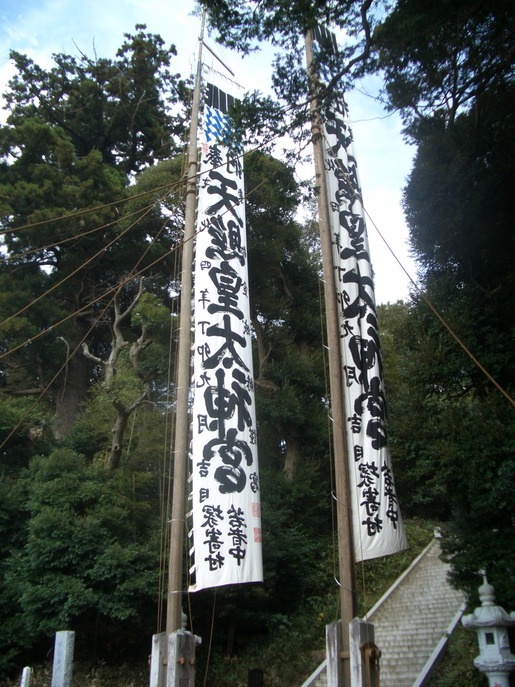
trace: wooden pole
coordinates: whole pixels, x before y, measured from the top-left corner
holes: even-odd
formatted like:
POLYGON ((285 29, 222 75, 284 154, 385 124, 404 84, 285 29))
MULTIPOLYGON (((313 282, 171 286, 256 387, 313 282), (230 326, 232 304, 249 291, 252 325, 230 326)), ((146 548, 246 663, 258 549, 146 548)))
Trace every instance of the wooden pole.
POLYGON ((356 593, 350 497, 349 493, 348 464, 344 422, 346 417, 344 403, 338 307, 332 251, 332 242, 327 189, 325 180, 322 129, 317 98, 317 78, 312 68, 314 55, 312 33, 306 32, 306 55, 311 96, 312 135, 316 177, 324 282, 324 293, 326 317, 330 386, 335 473, 335 487, 337 503, 337 516, 342 634, 342 648, 344 685, 350 687, 349 632, 350 623, 356 614, 356 593))
POLYGON ((203 11, 199 43, 196 78, 192 105, 188 157, 184 236, 183 240, 179 332, 179 342, 177 360, 176 424, 173 449, 174 461, 174 474, 169 564, 166 630, 168 634, 180 629, 182 624, 182 605, 183 553, 185 522, 186 492, 186 479, 188 455, 189 429, 188 403, 190 380, 190 358, 192 315, 191 301, 192 297, 192 279, 197 196, 198 149, 197 132, 200 104, 201 66, 205 16, 205 10, 203 11))

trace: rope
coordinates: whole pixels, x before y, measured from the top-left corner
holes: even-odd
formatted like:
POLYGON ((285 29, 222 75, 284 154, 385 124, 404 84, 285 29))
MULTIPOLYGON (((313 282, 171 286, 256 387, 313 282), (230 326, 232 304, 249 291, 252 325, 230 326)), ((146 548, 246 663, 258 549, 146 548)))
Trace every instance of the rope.
MULTIPOLYGON (((472 353, 441 315, 406 270, 370 216, 365 207, 362 208, 383 241, 409 279, 435 316, 470 358, 497 389, 515 406, 515 402, 507 393, 493 378, 472 353)), ((163 477, 167 477, 168 489, 162 488, 162 516, 161 521, 164 534, 161 538, 161 551, 162 557, 160 581, 158 611, 158 626, 161 622, 162 610, 163 582, 167 549, 166 524, 168 520, 167 515, 170 503, 171 463, 168 459, 167 444, 163 452, 163 477)), ((20 226, 10 231, 21 231, 25 229, 31 229, 51 222, 68 220, 91 212, 121 204, 166 189, 168 193, 177 187, 182 190, 182 180, 176 184, 167 185, 125 198, 90 208, 83 209, 57 218, 45 220, 20 226)), ((180 254, 178 250, 185 242, 179 244, 142 270, 136 272, 132 271, 130 276, 124 279, 121 283, 108 290, 79 310, 69 315, 46 329, 24 343, 17 346, 1 356, 2 358, 18 350, 23 346, 36 339, 73 317, 123 286, 136 276, 143 273, 163 260, 174 252, 176 257, 180 254)), ((51 293, 82 269, 125 234, 154 207, 157 202, 161 202, 167 195, 163 197, 148 207, 143 215, 92 257, 87 260, 77 269, 19 311, 5 320, 4 324, 24 312, 32 305, 51 293)), ((65 363, 48 384, 32 406, 0 446, 3 447, 59 375, 72 356, 76 354, 80 346, 94 328, 114 300, 114 295, 71 355, 68 355, 65 363)), ((171 362, 171 353, 173 337, 173 321, 171 317, 169 349, 168 388, 170 388, 171 362)), ((252 150, 258 151, 280 137, 283 133, 278 133, 257 147, 252 150)), ((329 454, 331 469, 331 486, 334 493, 333 476, 334 456, 330 445, 329 454)), ((213 633, 216 599, 215 593, 213 608, 213 613, 208 658, 208 665, 213 633)), ((333 525, 333 550, 337 536, 334 525, 334 504, 332 498, 331 502, 333 525)), ((300 105, 284 108, 284 112, 299 110, 307 104, 309 100, 300 105)), ((167 439, 167 430, 173 435, 173 426, 168 427, 168 413, 165 428, 165 443, 167 439)), ((81 237, 73 236, 51 245, 56 246, 81 237)), ((366 592, 364 565, 362 561, 362 578, 363 592, 366 592)), ((266 183, 265 180, 246 194, 245 198, 249 197, 262 184, 266 183)), ((107 224, 83 234, 88 235, 111 225, 107 224)), ((137 267, 149 249, 147 248, 137 263, 137 267)), ((331 433, 331 422, 328 415, 329 436, 331 433)), ((29 255, 37 249, 33 249, 23 255, 29 255)), ((324 374, 327 377, 326 364, 324 364, 324 374)), ((333 556, 333 568, 337 566, 333 556)), ((198 172, 197 176, 199 179, 202 173, 198 172)), ((327 392, 327 379, 326 377, 326 394, 327 392)), ((207 669, 204 685, 207 679, 207 669)), ((163 226, 158 235, 164 230, 163 226)), ((128 453, 131 446, 129 441, 128 453)), ((324 350, 324 363, 325 363, 325 348, 324 350)), ((181 191, 180 198, 184 197, 181 191)), ((133 429, 135 419, 133 417, 133 429)), ((169 401, 167 396, 167 406, 169 401)))
MULTIPOLYGON (((170 313, 170 328, 168 346, 166 406, 167 410, 165 414, 165 429, 163 437, 161 502, 160 507, 161 515, 160 528, 158 598, 157 619, 157 632, 161 632, 165 625, 165 616, 166 606, 163 602, 167 585, 167 575, 170 545, 170 527, 172 471, 173 467, 170 448, 175 431, 175 424, 176 416, 171 407, 172 371, 172 357, 177 358, 178 343, 175 339, 174 317, 178 311, 178 303, 176 298, 173 302, 175 306, 170 313), (174 346, 175 342, 175 356, 171 356, 174 346)), ((180 180, 177 184, 179 201, 183 201, 185 194, 184 184, 187 166, 187 159, 185 153, 187 144, 186 137, 183 143, 182 167, 180 180)), ((175 251, 174 274, 178 274, 181 254, 179 250, 175 251)), ((192 94, 190 94, 190 105, 192 100, 192 94)), ((191 608, 189 615, 191 619, 191 608)), ((178 245, 182 246, 182 242, 178 245)))
MULTIPOLYGON (((29 250, 25 250, 18 253, 13 253, 9 254, 9 258, 12 259, 27 258, 26 257, 39 252, 64 245, 72 241, 76 241, 79 242, 82 238, 87 237, 97 232, 108 228, 118 224, 121 220, 125 220, 134 215, 144 210, 146 208, 141 208, 135 210, 116 219, 86 231, 82 231, 78 234, 75 233, 68 237, 60 241, 36 247, 29 250)), ((8 233, 15 230, 7 230, 3 233, 8 233)), ((151 205, 146 207, 153 207, 155 203, 154 201, 151 205)), ((31 227, 35 225, 28 225, 31 227)))
MULTIPOLYGON (((465 353, 484 375, 510 403, 511 405, 515 406, 515 400, 509 394, 494 378, 482 364, 458 335, 437 309, 427 295, 416 282, 405 268, 365 207, 362 198, 354 190, 354 195, 355 199, 359 200, 363 212, 367 217, 381 239, 423 300, 440 323, 465 353)), ((353 183, 342 163, 339 167, 344 175, 350 188, 354 188, 353 183)), ((324 139, 329 148, 325 132, 324 134, 324 139)))
MULTIPOLYGON (((360 202, 364 213, 392 255, 421 297, 441 324, 483 374, 514 407, 515 401, 503 387, 499 384, 460 338, 436 308, 405 268, 369 213, 360 198, 360 202)), ((64 220, 141 197, 167 188, 168 194, 173 187, 180 186, 182 181, 171 186, 167 185, 126 198, 90 208, 70 213, 59 218, 48 219, 35 223, 24 225, 10 231, 17 231, 60 220, 64 220)), ((110 246, 136 224, 136 222, 123 231, 120 235, 92 257, 85 261, 80 267, 16 313, 5 320, 1 326, 27 310, 27 309, 53 291, 77 273, 110 246)), ((29 343, 33 341, 68 319, 80 313, 81 309, 24 342, 29 343)), ((259 150, 281 136, 283 134, 279 133, 253 149, 255 151, 259 150)), ((21 344, 0 356, 0 359, 17 350, 25 344, 21 344)), ((88 304, 84 309, 93 304, 112 291, 108 290, 97 299, 88 304)), ((289 109, 294 110, 305 105, 298 106, 284 109, 285 114, 289 109)), ((247 193, 244 198, 250 196, 260 185, 247 193)), ((147 209, 143 216, 145 216, 155 204, 147 209)), ((160 262, 158 258, 149 268, 160 262)), ((160 258, 165 259, 172 251, 171 251, 160 258)), ((197 172, 197 178, 201 176, 202 172, 197 172)), ((160 202, 164 199, 165 195, 155 203, 160 202)), ((182 242, 172 250, 175 250, 180 247, 182 242)), ((347 172, 342 168, 343 173, 348 177, 347 172)), ((243 156, 242 152, 239 157, 243 156)))
POLYGON ((125 462, 128 463, 129 459, 132 440, 133 436, 134 428, 137 412, 136 410, 133 414, 132 421, 131 430, 127 447, 126 456, 125 462))
POLYGON ((123 204, 160 191, 173 188, 174 184, 167 184, 133 195, 119 198, 119 199, 95 206, 74 211, 61 216, 57 216, 31 223, 27 223, 8 230, 4 229, 1 233, 13 233, 37 227, 51 223, 75 218, 91 212, 95 212, 112 207, 116 205, 123 204))
MULTIPOLYGON (((3 447, 18 429, 26 418, 41 399, 47 392, 51 386, 68 364, 68 362, 78 351, 82 345, 115 300, 116 295, 123 286, 134 278, 138 272, 123 280, 121 285, 117 285, 92 302, 95 303, 107 294, 113 294, 111 298, 103 309, 93 322, 88 330, 81 339, 72 353, 68 356, 63 364, 37 397, 33 404, 31 404, 15 426, 8 434, 0 445, 0 449, 3 447)), ((166 225, 165 223, 161 228, 157 235, 140 257, 134 266, 133 270, 137 268, 166 225)), ((82 310, 83 310, 91 304, 73 313, 61 321, 61 323, 75 316, 82 310)), ((55 325, 53 325, 31 339, 34 340, 45 333, 49 332, 55 325)), ((23 344, 1 356, 0 359, 20 348, 23 344)))
POLYGON ((213 606, 211 622, 210 633, 208 647, 208 651, 207 655, 205 673, 204 678, 203 687, 206 687, 207 683, 208 671, 209 667, 212 644, 214 628, 215 616, 216 605, 217 595, 217 590, 215 590, 213 600, 213 606))
POLYGON ((7 435, 0 445, 1 450, 19 428, 46 393, 47 393, 51 386, 68 364, 69 360, 76 354, 81 347, 83 343, 113 302, 115 297, 115 294, 100 314, 79 342, 73 352, 68 356, 63 364, 52 378, 43 389, 32 404, 28 408, 11 431, 7 435))
MULTIPOLYGON (((116 238, 79 266, 76 270, 12 315, 7 318, 0 324, 0 328, 11 320, 24 312, 48 295, 79 272, 84 267, 97 257, 131 229, 137 225, 135 221, 116 238)), ((117 288, 117 286, 107 290, 97 298, 87 304, 64 318, 43 330, 38 334, 6 352, 0 356, 0 359, 18 350, 25 345, 34 341, 58 326, 87 309, 117 288)), ((143 270, 134 274, 123 282, 125 284, 134 277, 140 275, 166 258, 185 244, 183 240, 179 244, 149 265, 143 270)), ((268 181, 264 180, 255 187, 245 194, 242 200, 246 200, 250 195, 268 181)), ((147 211, 138 219, 141 219, 148 214, 157 202, 161 202, 166 196, 162 196, 154 205, 148 206, 147 211)), ((197 177, 200 178, 201 174, 207 174, 214 169, 224 166, 221 164, 202 173, 197 173, 197 177)), ((174 185, 183 188, 184 179, 182 179, 174 185)), ((57 221, 59 217, 54 220, 50 220, 32 225, 26 225, 32 227, 46 222, 57 221)), ((149 251, 148 247, 137 264, 141 262, 142 257, 149 251)), ((159 233, 165 228, 167 221, 165 221, 159 233)), ((158 240, 156 236, 151 243, 151 244, 158 240)), ((223 214, 227 213, 231 210, 227 209, 223 214)), ((181 192, 181 199, 185 192, 181 192)), ((196 238, 196 231, 192 238, 196 238)), ((243 157, 243 153, 241 155, 237 157, 243 157)), ((272 172, 275 175, 277 171, 272 172)))
POLYGON ((56 327, 75 317, 81 313, 87 310, 93 305, 112 293, 117 291, 135 278, 143 275, 153 267, 161 262, 176 251, 182 245, 179 244, 169 251, 155 260, 144 268, 140 270, 134 271, 155 242, 166 226, 166 221, 162 226, 158 234, 152 241, 138 260, 134 268, 130 271, 128 275, 115 285, 111 287, 92 300, 55 323, 15 347, 0 355, 0 360, 11 354, 26 345, 38 339, 49 332, 56 327))
POLYGON ((46 291, 35 298, 29 303, 12 315, 7 318, 0 324, 0 328, 10 321, 24 312, 61 286, 81 271, 85 267, 108 249, 130 230, 135 225, 133 224, 126 228, 125 230, 97 252, 86 260, 78 267, 60 281, 55 284, 46 291))

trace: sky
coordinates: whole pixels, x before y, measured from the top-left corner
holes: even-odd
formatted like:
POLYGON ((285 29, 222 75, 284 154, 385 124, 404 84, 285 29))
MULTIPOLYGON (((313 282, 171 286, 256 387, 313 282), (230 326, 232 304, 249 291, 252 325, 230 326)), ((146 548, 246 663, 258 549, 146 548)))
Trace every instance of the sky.
MULTIPOLYGON (((27 55, 43 68, 52 67, 52 54, 64 52, 73 55, 84 54, 112 58, 122 43, 124 33, 133 33, 136 24, 146 24, 148 31, 161 35, 166 45, 175 44, 178 54, 172 61, 172 69, 187 77, 193 68, 201 21, 193 14, 194 0, 0 0, 0 93, 5 93, 7 81, 15 74, 8 53, 12 49, 27 55)), ((365 93, 377 86, 377 80, 368 80, 347 96, 365 208, 368 215, 367 223, 372 264, 374 268, 376 299, 379 304, 407 298, 410 287, 409 279, 385 245, 377 230, 382 234, 407 272, 415 279, 417 269, 409 256, 408 235, 401 206, 402 190, 411 168, 414 149, 403 142, 399 117, 386 114, 379 102, 365 93)), ((218 46, 208 37, 207 42, 233 71, 236 79, 250 90, 258 89, 267 92, 270 87, 270 53, 266 51, 244 58, 218 46)), ((5 121, 5 112, 0 112, 0 121, 5 121)))

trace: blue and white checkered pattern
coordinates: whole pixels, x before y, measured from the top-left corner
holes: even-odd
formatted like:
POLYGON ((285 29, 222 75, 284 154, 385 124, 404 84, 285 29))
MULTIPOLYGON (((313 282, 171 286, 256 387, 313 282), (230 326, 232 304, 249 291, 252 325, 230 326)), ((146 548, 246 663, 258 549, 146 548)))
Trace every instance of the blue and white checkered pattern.
MULTIPOLYGON (((326 64, 322 63, 319 66, 319 71, 321 79, 326 83, 330 83, 335 74, 331 70, 326 64)), ((314 53, 317 58, 320 53, 320 49, 318 44, 315 40, 313 44, 314 53)))
POLYGON ((224 114, 219 110, 208 105, 205 107, 204 120, 204 131, 206 139, 206 142, 224 142, 229 138, 231 131, 231 121, 229 116, 224 114))

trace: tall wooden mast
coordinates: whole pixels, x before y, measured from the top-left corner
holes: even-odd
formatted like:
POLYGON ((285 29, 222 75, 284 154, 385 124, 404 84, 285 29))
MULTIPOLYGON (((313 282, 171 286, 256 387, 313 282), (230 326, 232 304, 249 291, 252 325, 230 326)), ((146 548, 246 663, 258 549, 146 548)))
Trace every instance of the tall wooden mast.
POLYGON ((356 587, 355 583, 351 509, 348 479, 348 455, 346 442, 344 421, 346 416, 344 402, 337 295, 332 254, 332 242, 327 189, 324 171, 324 162, 322 132, 317 96, 317 77, 312 68, 314 56, 312 33, 308 31, 306 35, 306 55, 311 96, 310 105, 311 110, 312 132, 317 190, 323 269, 331 406, 335 475, 335 483, 339 562, 341 616, 342 624, 342 647, 344 662, 344 685, 350 685, 349 638, 348 626, 356 614, 356 587))
POLYGON ((190 381, 191 332, 192 322, 192 279, 197 198, 198 148, 197 134, 200 106, 202 55, 205 21, 205 9, 202 15, 201 29, 198 41, 198 51, 196 75, 193 97, 189 141, 186 188, 185 221, 182 255, 179 338, 177 361, 176 414, 176 425, 173 445, 174 473, 168 581, 166 632, 171 633, 181 628, 182 619, 183 561, 183 554, 186 512, 186 478, 188 457, 189 427, 188 405, 190 381))

